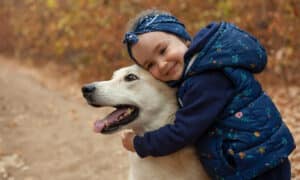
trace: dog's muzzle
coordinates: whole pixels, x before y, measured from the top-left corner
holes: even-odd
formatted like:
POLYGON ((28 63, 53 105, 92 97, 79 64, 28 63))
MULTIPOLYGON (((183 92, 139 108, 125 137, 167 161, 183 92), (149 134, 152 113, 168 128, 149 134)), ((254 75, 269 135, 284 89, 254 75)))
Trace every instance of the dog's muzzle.
POLYGON ((93 85, 84 85, 82 88, 82 92, 84 96, 85 97, 91 95, 96 89, 97 88, 93 85))
POLYGON ((89 85, 84 85, 81 90, 82 90, 83 97, 85 98, 90 105, 98 107, 95 103, 92 102, 94 101, 93 97, 96 90, 96 87, 92 84, 87 84, 89 85))

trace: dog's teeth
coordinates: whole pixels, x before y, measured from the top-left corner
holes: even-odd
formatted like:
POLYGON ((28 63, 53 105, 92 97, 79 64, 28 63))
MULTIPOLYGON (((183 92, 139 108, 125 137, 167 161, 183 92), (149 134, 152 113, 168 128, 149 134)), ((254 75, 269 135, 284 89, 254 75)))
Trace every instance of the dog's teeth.
POLYGON ((124 116, 128 116, 133 110, 129 108, 128 108, 126 112, 123 114, 121 115, 124 116))
POLYGON ((120 115, 118 118, 118 121, 124 118, 124 115, 120 115))
POLYGON ((132 114, 130 113, 134 110, 132 108, 128 108, 126 112, 126 115, 132 114))
POLYGON ((104 122, 105 127, 108 127, 109 126, 109 122, 107 121, 104 122))
POLYGON ((123 119, 127 116, 131 114, 133 111, 133 109, 132 108, 128 108, 127 111, 120 115, 117 119, 117 121, 119 121, 123 119))

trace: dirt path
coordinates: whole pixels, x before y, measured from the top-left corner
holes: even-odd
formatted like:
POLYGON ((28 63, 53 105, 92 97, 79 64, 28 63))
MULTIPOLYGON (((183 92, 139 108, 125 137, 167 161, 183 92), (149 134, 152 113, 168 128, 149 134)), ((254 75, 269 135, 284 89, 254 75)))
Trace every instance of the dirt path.
MULTIPOLYGON (((36 78, 42 75, 35 71, 33 72, 15 63, 8 62, 8 60, 0 56, 0 180, 91 180, 110 180, 125 179, 127 175, 127 154, 121 147, 120 139, 118 135, 108 136, 98 135, 92 132, 92 127, 93 121, 108 109, 101 110, 92 108, 86 105, 83 99, 71 97, 57 91, 47 88, 47 78, 36 78)), ((78 93, 76 97, 80 97, 80 89, 78 89, 78 93)))

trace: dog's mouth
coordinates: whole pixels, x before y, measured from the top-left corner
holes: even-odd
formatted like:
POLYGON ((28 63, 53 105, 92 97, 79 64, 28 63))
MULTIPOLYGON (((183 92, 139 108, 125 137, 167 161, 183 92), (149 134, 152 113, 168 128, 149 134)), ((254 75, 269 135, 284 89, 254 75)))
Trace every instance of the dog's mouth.
POLYGON ((139 113, 139 109, 135 106, 129 105, 118 105, 113 107, 117 108, 103 119, 99 120, 97 120, 94 124, 94 131, 98 133, 100 133, 107 134, 112 133, 119 129, 120 127, 128 124, 136 119, 139 113))

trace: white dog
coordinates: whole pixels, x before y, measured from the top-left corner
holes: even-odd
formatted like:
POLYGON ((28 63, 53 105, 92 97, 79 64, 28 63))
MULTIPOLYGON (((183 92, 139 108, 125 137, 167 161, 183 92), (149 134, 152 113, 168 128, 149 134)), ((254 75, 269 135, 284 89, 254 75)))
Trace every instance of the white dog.
MULTIPOLYGON (((166 124, 173 122, 177 106, 175 93, 175 89, 169 88, 166 84, 154 79, 148 72, 137 66, 133 65, 128 67, 123 68, 115 72, 112 79, 108 81, 96 82, 86 85, 82 89, 83 94, 89 104, 96 107, 107 106, 111 106, 117 109, 103 119, 95 122, 95 131, 105 134, 113 133, 123 129, 132 129, 137 134, 142 136, 144 132, 154 130, 166 124)), ((128 179, 133 180, 194 180, 209 179, 200 162, 196 155, 194 147, 187 147, 177 152, 163 157, 155 157, 140 158, 134 153, 130 153, 130 170, 128 179)))

